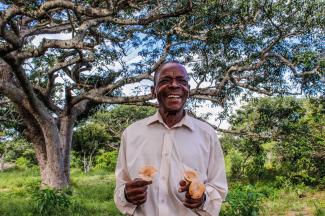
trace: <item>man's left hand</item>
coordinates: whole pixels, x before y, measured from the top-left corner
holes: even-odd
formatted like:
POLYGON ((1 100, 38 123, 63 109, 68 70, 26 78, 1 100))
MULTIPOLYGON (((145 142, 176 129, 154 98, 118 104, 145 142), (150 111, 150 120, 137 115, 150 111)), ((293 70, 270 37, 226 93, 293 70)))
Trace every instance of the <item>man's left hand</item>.
POLYGON ((190 194, 189 193, 189 183, 188 186, 184 180, 181 180, 179 183, 180 186, 178 192, 186 192, 185 195, 185 199, 183 203, 187 208, 193 209, 198 208, 202 206, 205 200, 205 193, 203 193, 203 194, 200 198, 196 199, 191 198, 190 194))

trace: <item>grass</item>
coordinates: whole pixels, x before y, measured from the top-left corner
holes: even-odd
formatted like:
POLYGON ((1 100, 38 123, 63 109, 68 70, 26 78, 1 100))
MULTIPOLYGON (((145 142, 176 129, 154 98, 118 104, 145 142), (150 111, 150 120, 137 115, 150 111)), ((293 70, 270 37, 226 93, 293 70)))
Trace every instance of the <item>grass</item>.
POLYGON ((263 215, 268 216, 301 216, 299 215, 308 216, 325 216, 325 191, 320 190, 312 189, 308 187, 299 187, 299 189, 295 188, 290 188, 278 190, 273 197, 269 197, 268 199, 264 200, 263 206, 264 208, 263 215))
MULTIPOLYGON (((72 196, 72 204, 69 210, 66 214, 76 216, 87 216, 91 215, 106 216, 116 216, 121 215, 115 206, 113 199, 113 194, 115 186, 113 174, 102 170, 93 171, 86 174, 76 170, 72 170, 71 174, 72 196)), ((11 169, 0 173, 0 215, 11 216, 30 216, 34 215, 36 205, 32 197, 33 190, 38 187, 40 182, 37 167, 32 169, 24 170, 11 169)))
MULTIPOLYGON (((71 174, 72 195, 71 200, 71 206, 65 215, 80 216, 92 215, 97 216, 117 216, 121 215, 115 206, 113 199, 113 193, 115 185, 114 180, 114 174, 103 170, 95 170, 85 174, 77 169, 72 169, 71 174)), ((262 215, 269 216, 325 216, 325 191, 314 189, 304 186, 299 186, 277 189, 261 184, 256 186, 258 189, 267 194, 267 198, 264 198, 262 203, 263 209, 262 215)), ((37 188, 40 183, 38 168, 32 168, 25 170, 11 169, 0 173, 0 215, 9 216, 33 216, 36 208, 36 204, 32 196, 33 191, 37 188)))

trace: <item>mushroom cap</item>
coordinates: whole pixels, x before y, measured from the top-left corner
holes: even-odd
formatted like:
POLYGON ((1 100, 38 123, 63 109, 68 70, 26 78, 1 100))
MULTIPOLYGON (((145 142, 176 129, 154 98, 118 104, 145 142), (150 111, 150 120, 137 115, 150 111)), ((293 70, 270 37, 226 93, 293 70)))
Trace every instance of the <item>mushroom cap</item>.
POLYGON ((152 181, 154 176, 157 172, 158 171, 155 167, 148 165, 146 165, 142 167, 139 171, 139 177, 147 181, 152 181))
POLYGON ((197 180, 192 181, 189 187, 189 193, 191 197, 191 198, 196 199, 197 199, 201 198, 203 194, 205 191, 205 187, 204 183, 203 183, 200 181, 196 179, 197 180))
POLYGON ((186 170, 184 173, 184 178, 187 183, 191 183, 193 181, 197 179, 199 179, 199 175, 196 171, 192 170, 186 170))

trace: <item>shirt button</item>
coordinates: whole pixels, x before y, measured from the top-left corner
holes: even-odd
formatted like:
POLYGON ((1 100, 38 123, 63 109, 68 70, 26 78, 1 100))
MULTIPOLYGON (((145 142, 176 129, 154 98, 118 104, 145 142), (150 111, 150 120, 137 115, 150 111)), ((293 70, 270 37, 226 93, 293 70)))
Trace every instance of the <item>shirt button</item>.
POLYGON ((161 199, 161 203, 164 203, 166 201, 163 199, 161 199))
POLYGON ((166 180, 166 177, 164 176, 163 175, 162 180, 166 180))
POLYGON ((169 154, 170 153, 165 153, 165 156, 168 156, 169 154))

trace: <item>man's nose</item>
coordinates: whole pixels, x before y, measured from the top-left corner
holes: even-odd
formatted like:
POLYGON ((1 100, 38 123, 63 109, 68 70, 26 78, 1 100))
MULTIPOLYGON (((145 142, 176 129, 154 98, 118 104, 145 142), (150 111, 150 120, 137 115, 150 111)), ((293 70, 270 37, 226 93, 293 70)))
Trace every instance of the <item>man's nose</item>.
POLYGON ((179 84, 177 80, 176 79, 172 79, 171 84, 170 82, 170 86, 175 88, 179 87, 179 84))

